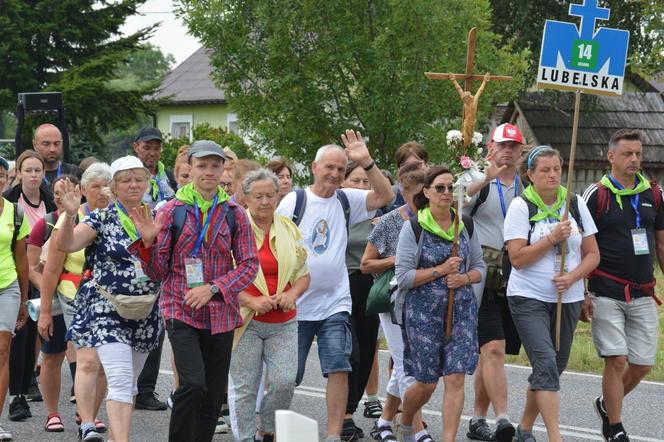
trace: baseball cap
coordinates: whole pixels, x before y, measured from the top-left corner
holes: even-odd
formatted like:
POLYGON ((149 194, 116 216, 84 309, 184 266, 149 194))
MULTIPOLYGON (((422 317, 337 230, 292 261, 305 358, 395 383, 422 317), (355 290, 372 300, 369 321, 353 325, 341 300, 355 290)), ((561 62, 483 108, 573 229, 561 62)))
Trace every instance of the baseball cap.
POLYGON ((145 168, 141 160, 134 156, 126 156, 118 159, 112 162, 110 166, 111 174, 113 177, 119 172, 138 168, 143 169, 149 172, 147 168, 145 168))
POLYGON ((517 126, 507 123, 498 126, 492 131, 491 141, 501 142, 510 141, 514 141, 518 143, 523 144, 523 138, 521 133, 517 126))
POLYGON ((236 161, 238 161, 238 157, 236 153, 227 146, 223 148, 223 150, 227 158, 228 159, 236 161))
POLYGON ((136 142, 143 141, 158 140, 163 142, 162 133, 158 128, 150 127, 142 127, 139 131, 135 139, 136 142))
POLYGON ((220 145, 210 140, 199 140, 194 142, 191 146, 187 154, 187 158, 189 159, 193 157, 195 158, 199 158, 207 156, 217 156, 225 160, 227 159, 226 155, 220 145))
POLYGON ((6 170, 4 171, 9 171, 9 164, 7 160, 5 158, 1 157, 0 158, 0 166, 1 166, 6 170))

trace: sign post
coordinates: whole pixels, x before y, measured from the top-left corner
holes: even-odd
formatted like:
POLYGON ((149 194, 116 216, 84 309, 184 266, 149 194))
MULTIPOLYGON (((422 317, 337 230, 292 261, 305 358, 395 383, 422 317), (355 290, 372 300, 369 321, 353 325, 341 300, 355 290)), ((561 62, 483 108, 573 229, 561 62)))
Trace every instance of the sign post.
MULTIPOLYGON (((629 31, 600 27, 595 31, 596 20, 608 20, 611 10, 598 6, 598 0, 583 0, 582 4, 570 4, 569 15, 581 18, 580 28, 573 23, 547 20, 545 24, 538 70, 537 85, 541 87, 575 92, 575 105, 567 180, 567 193, 562 220, 568 220, 570 199, 573 192, 573 173, 576 149, 581 99, 582 93, 618 96, 622 94, 629 37, 629 31)), ((555 349, 560 351, 560 335, 562 308, 562 293, 558 293, 556 316, 555 349)), ((564 241, 561 245, 561 274, 564 273, 568 242, 564 241)))

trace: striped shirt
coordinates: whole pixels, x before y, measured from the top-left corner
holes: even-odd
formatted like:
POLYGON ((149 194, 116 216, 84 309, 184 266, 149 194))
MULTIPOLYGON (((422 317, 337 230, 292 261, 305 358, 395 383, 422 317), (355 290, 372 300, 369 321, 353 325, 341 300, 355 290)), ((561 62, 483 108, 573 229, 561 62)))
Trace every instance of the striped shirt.
POLYGON ((160 299, 160 309, 164 320, 175 319, 195 328, 210 330, 212 334, 225 333, 241 326, 243 322, 240 314, 238 293, 248 287, 253 281, 257 273, 259 263, 254 234, 247 215, 243 208, 230 201, 217 207, 211 216, 208 240, 204 241, 198 254, 203 263, 205 284, 214 283, 220 290, 220 294, 213 296, 205 306, 197 310, 185 304, 184 298, 188 290, 186 278, 185 261, 192 256, 198 233, 198 227, 193 207, 187 206, 187 216, 180 236, 171 251, 171 228, 175 205, 184 205, 181 201, 175 199, 170 201, 159 211, 163 213, 164 225, 151 249, 146 249, 139 239, 128 248, 133 255, 140 258, 146 275, 156 281, 162 281, 162 291, 160 299), (230 232, 226 216, 227 210, 233 210, 235 219, 234 232, 230 232))

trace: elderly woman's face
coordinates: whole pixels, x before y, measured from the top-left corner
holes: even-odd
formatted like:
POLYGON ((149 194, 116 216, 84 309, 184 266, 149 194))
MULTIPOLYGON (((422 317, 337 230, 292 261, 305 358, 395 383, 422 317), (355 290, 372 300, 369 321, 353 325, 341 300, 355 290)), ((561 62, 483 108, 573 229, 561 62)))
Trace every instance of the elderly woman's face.
POLYGON ((114 183, 115 183, 113 190, 118 200, 124 205, 128 205, 133 206, 141 202, 148 187, 149 177, 146 170, 142 168, 138 168, 120 172, 115 175, 114 183))
POLYGON ((266 179, 253 182, 251 185, 249 194, 245 195, 245 202, 247 203, 248 209, 254 218, 260 218, 264 219, 272 216, 277 206, 278 200, 278 191, 275 189, 274 182, 266 179))
POLYGON ((534 170, 528 170, 527 174, 533 185, 538 192, 557 189, 560 184, 562 167, 558 155, 548 156, 543 156, 539 155, 535 160, 536 164, 534 170))
POLYGON ((453 201, 454 177, 449 173, 444 173, 437 176, 433 181, 430 186, 424 188, 424 195, 429 201, 429 205, 432 207, 441 207, 443 208, 450 207, 453 201))
POLYGON ((91 211, 99 208, 103 208, 109 206, 111 195, 109 185, 109 183, 103 179, 91 180, 84 188, 83 186, 81 190, 86 199, 88 206, 91 211))

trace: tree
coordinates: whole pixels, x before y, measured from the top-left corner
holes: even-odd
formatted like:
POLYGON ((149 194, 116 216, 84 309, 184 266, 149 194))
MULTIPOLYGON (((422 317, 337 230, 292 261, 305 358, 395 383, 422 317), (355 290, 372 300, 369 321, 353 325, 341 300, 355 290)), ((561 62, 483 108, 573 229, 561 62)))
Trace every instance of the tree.
POLYGON ((466 36, 470 27, 479 26, 476 71, 515 75, 516 81, 509 83, 489 83, 480 110, 480 116, 487 116, 492 102, 509 100, 523 87, 523 73, 528 65, 528 51, 514 52, 509 44, 499 45, 500 37, 492 32, 488 0, 452 0, 444 2, 425 0, 342 1, 288 0, 230 0, 216 1, 180 0, 178 12, 192 32, 210 49, 215 79, 238 114, 241 127, 250 132, 257 145, 300 162, 310 162, 316 148, 330 142, 340 142, 339 137, 345 128, 358 128, 368 139, 376 160, 384 167, 390 163, 395 149, 404 142, 413 139, 424 141, 437 158, 444 156, 445 133, 449 129, 460 127, 461 104, 452 84, 426 80, 424 71, 461 72, 465 66, 466 36))
MULTIPOLYGON (((610 8, 611 14, 608 21, 597 21, 597 26, 628 30, 630 34, 627 72, 648 75, 664 69, 664 2, 651 0, 605 0, 601 6, 610 8)), ((494 12, 493 16, 494 32, 503 35, 503 42, 511 42, 517 50, 527 49, 533 53, 535 62, 531 65, 530 74, 531 78, 535 78, 538 63, 545 20, 549 19, 578 23, 579 18, 568 15, 570 3, 580 3, 580 0, 491 0, 494 12)))
MULTIPOLYGON (((68 127, 72 137, 101 146, 101 134, 113 129, 133 124, 137 116, 151 110, 153 106, 143 98, 153 92, 155 85, 145 85, 124 89, 113 87, 110 81, 117 76, 117 69, 149 34, 151 27, 141 30, 129 36, 122 36, 120 30, 127 17, 136 14, 138 8, 145 0, 100 1, 96 0, 3 0, 0 4, 0 57, 3 62, 0 71, 0 110, 15 111, 17 92, 60 91, 64 96, 68 127)), ((32 126, 41 121, 34 119, 32 126)), ((26 134, 31 126, 26 125, 26 134)))

